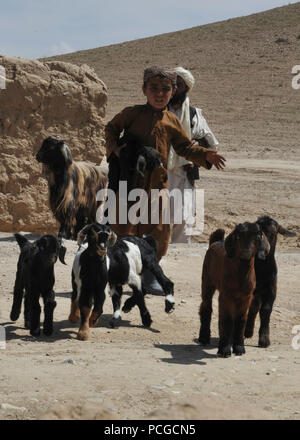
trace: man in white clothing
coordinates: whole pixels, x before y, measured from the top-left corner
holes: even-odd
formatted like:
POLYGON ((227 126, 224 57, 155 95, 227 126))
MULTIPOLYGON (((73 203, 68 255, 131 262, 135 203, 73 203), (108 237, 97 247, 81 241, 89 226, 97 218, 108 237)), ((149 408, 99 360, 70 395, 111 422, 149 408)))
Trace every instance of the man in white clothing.
MULTIPOLYGON (((190 243, 195 216, 195 193, 194 180, 199 179, 199 172, 197 166, 176 154, 173 148, 171 148, 168 160, 168 188, 170 192, 176 188, 181 190, 183 195, 182 220, 181 224, 174 223, 174 206, 171 205, 171 223, 173 223, 171 238, 171 243, 190 243)), ((217 150, 218 142, 211 131, 204 117, 200 108, 191 107, 187 94, 192 90, 195 81, 191 72, 181 67, 174 68, 177 74, 177 88, 176 92, 169 102, 169 110, 175 113, 189 137, 197 144, 210 149, 217 150)))

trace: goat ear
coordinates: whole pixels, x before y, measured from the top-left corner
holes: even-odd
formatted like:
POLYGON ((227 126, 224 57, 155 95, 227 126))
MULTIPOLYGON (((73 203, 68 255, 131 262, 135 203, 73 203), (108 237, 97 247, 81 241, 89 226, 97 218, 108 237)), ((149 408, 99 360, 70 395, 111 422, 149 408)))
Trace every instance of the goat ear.
POLYGON ((236 236, 235 231, 232 231, 226 238, 224 244, 227 255, 229 258, 233 258, 235 254, 236 236))
POLYGON ((286 229, 279 225, 278 233, 280 233, 280 234, 288 237, 292 237, 296 236, 296 233, 292 231, 290 231, 286 229))
POLYGON ((86 225, 85 227, 78 232, 77 239, 77 243, 80 247, 83 242, 91 227, 91 225, 86 225))
POLYGON ((257 252, 257 257, 262 260, 265 260, 270 251, 270 244, 264 232, 261 232, 261 236, 259 246, 257 252))
POLYGON ((65 265, 67 265, 64 258, 65 258, 66 250, 67 250, 65 246, 64 247, 62 238, 58 238, 59 246, 59 252, 58 257, 59 255, 59 260, 65 265))
POLYGON ((72 162, 72 158, 70 150, 68 146, 62 141, 61 151, 63 156, 65 160, 66 166, 68 167, 72 162))
POLYGON ((108 242, 108 247, 112 247, 115 243, 117 239, 117 235, 112 231, 111 231, 108 242))

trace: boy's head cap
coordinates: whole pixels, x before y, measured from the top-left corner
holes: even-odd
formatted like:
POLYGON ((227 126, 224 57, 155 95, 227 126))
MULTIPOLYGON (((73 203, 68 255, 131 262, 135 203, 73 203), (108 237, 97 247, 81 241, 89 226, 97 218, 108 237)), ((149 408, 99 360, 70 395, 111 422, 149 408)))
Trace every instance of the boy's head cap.
POLYGON ((170 80, 172 84, 173 87, 176 87, 177 74, 176 74, 175 70, 168 67, 158 66, 153 66, 146 68, 144 71, 144 78, 143 76, 144 85, 150 79, 157 76, 162 78, 166 78, 170 80))
POLYGON ((191 91, 194 85, 195 81, 194 77, 190 71, 180 66, 178 68, 177 66, 174 70, 178 76, 180 76, 184 81, 188 87, 189 89, 189 91, 191 91))

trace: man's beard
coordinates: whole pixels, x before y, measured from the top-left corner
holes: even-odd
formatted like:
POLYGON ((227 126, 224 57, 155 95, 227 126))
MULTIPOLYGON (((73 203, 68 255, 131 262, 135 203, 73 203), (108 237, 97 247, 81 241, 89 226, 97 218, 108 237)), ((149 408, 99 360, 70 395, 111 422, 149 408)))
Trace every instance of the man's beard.
POLYGON ((180 104, 181 105, 182 105, 186 98, 187 94, 186 90, 185 92, 179 93, 175 93, 175 95, 170 99, 169 104, 171 106, 180 104))

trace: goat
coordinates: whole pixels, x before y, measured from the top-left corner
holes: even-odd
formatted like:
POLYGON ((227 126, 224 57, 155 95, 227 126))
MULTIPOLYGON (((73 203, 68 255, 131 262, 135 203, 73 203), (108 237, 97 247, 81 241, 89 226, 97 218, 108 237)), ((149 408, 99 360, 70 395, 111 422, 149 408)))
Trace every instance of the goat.
POLYGON ((55 282, 54 267, 58 257, 63 264, 66 264, 64 260, 66 249, 61 243, 61 240, 53 235, 44 235, 33 243, 21 234, 16 233, 15 237, 20 248, 21 252, 18 260, 16 278, 14 287, 13 302, 10 317, 11 321, 16 321, 19 317, 21 310, 23 295, 25 289, 24 312, 24 320, 25 328, 29 329, 32 336, 40 336, 40 318, 41 308, 39 302, 40 294, 43 298, 44 306, 44 318, 43 333, 49 337, 53 331, 53 312, 56 306, 55 296, 53 288, 55 282))
POLYGON ((258 218, 257 223, 265 234, 270 244, 270 251, 265 260, 255 257, 256 288, 253 297, 249 311, 245 331, 245 337, 250 339, 253 335, 255 321, 258 311, 260 315, 259 339, 258 344, 261 347, 268 347, 270 344, 270 339, 269 335, 270 331, 269 327, 273 304, 275 300, 277 292, 277 266, 275 258, 275 252, 278 234, 290 237, 295 237, 295 233, 284 228, 273 219, 267 216, 258 218))
POLYGON ((73 161, 70 150, 63 140, 59 140, 48 136, 43 142, 41 147, 36 156, 37 161, 42 163, 45 175, 48 182, 50 205, 52 211, 55 217, 60 224, 58 236, 69 239, 76 239, 78 233, 87 223, 95 222, 98 205, 96 198, 98 190, 104 189, 107 183, 107 179, 100 170, 100 167, 94 166, 84 162, 77 162, 73 161))
POLYGON ((205 345, 210 343, 210 327, 212 308, 212 299, 215 289, 219 289, 219 339, 218 356, 227 357, 231 355, 231 343, 233 347, 233 352, 237 355, 245 354, 244 339, 244 332, 248 311, 255 287, 255 279, 254 260, 256 255, 261 259, 265 258, 270 248, 268 241, 258 224, 246 222, 236 226, 234 230, 224 239, 225 232, 222 228, 217 230, 210 236, 209 247, 204 258, 202 276, 202 301, 199 311, 201 325, 199 337, 199 342, 205 345))
POLYGON ((118 190, 120 181, 127 181, 127 191, 129 192, 134 186, 135 170, 142 179, 145 175, 145 171, 149 171, 150 173, 156 168, 161 166, 162 164, 159 158, 159 154, 154 148, 147 146, 142 146, 138 140, 127 133, 119 141, 119 146, 126 144, 126 147, 120 149, 120 155, 119 159, 113 152, 109 157, 108 188, 112 190, 116 193, 118 190))
MULTIPOLYGON (((155 241, 150 235, 143 238, 131 236, 118 238, 114 245, 107 247, 106 261, 95 274, 90 276, 90 283, 100 285, 102 290, 104 285, 107 280, 113 305, 113 316, 110 322, 111 327, 116 327, 121 320, 121 298, 123 291, 122 286, 128 284, 133 291, 132 296, 125 303, 122 310, 126 313, 130 311, 133 306, 137 304, 139 308, 142 322, 145 327, 150 327, 152 322, 150 314, 145 304, 144 296, 142 292, 141 280, 143 272, 148 269, 155 275, 162 286, 166 295, 165 300, 165 310, 167 314, 173 311, 175 302, 173 293, 174 289, 173 283, 164 274, 157 260, 155 241), (102 280, 96 279, 101 274, 102 280), (107 275, 105 272, 105 263, 107 270, 107 275)), ((81 246, 75 259, 76 263, 73 266, 73 273, 72 278, 73 290, 69 320, 74 323, 79 319, 79 309, 82 317, 81 308, 81 292, 83 284, 83 275, 81 266, 81 262, 84 254, 78 255, 82 252, 87 252, 90 246, 89 241, 91 236, 95 242, 104 243, 103 233, 108 234, 109 228, 107 225, 102 225, 95 223, 85 227, 78 235, 78 244, 81 246), (86 236, 88 242, 83 242, 86 236), (99 239, 95 238, 98 233, 99 239)), ((88 338, 88 333, 85 329, 83 333, 83 338, 88 338)), ((94 321, 90 318, 90 327, 94 321)), ((85 316, 89 315, 86 308, 85 316)), ((88 318, 84 318, 86 323, 88 318)), ((97 267, 100 265, 96 262, 97 267)))
POLYGON ((89 336, 89 328, 95 326, 98 322, 103 311, 103 306, 105 299, 105 290, 108 279, 108 274, 109 260, 106 256, 108 248, 114 245, 117 237, 115 233, 110 230, 109 226, 103 225, 94 224, 86 226, 79 234, 78 241, 80 246, 73 262, 72 275, 72 294, 71 311, 68 319, 73 323, 78 321, 80 311, 81 324, 77 336, 78 340, 87 340, 89 336), (86 242, 82 242, 85 237, 86 242), (91 310, 94 303, 93 311, 91 310))

